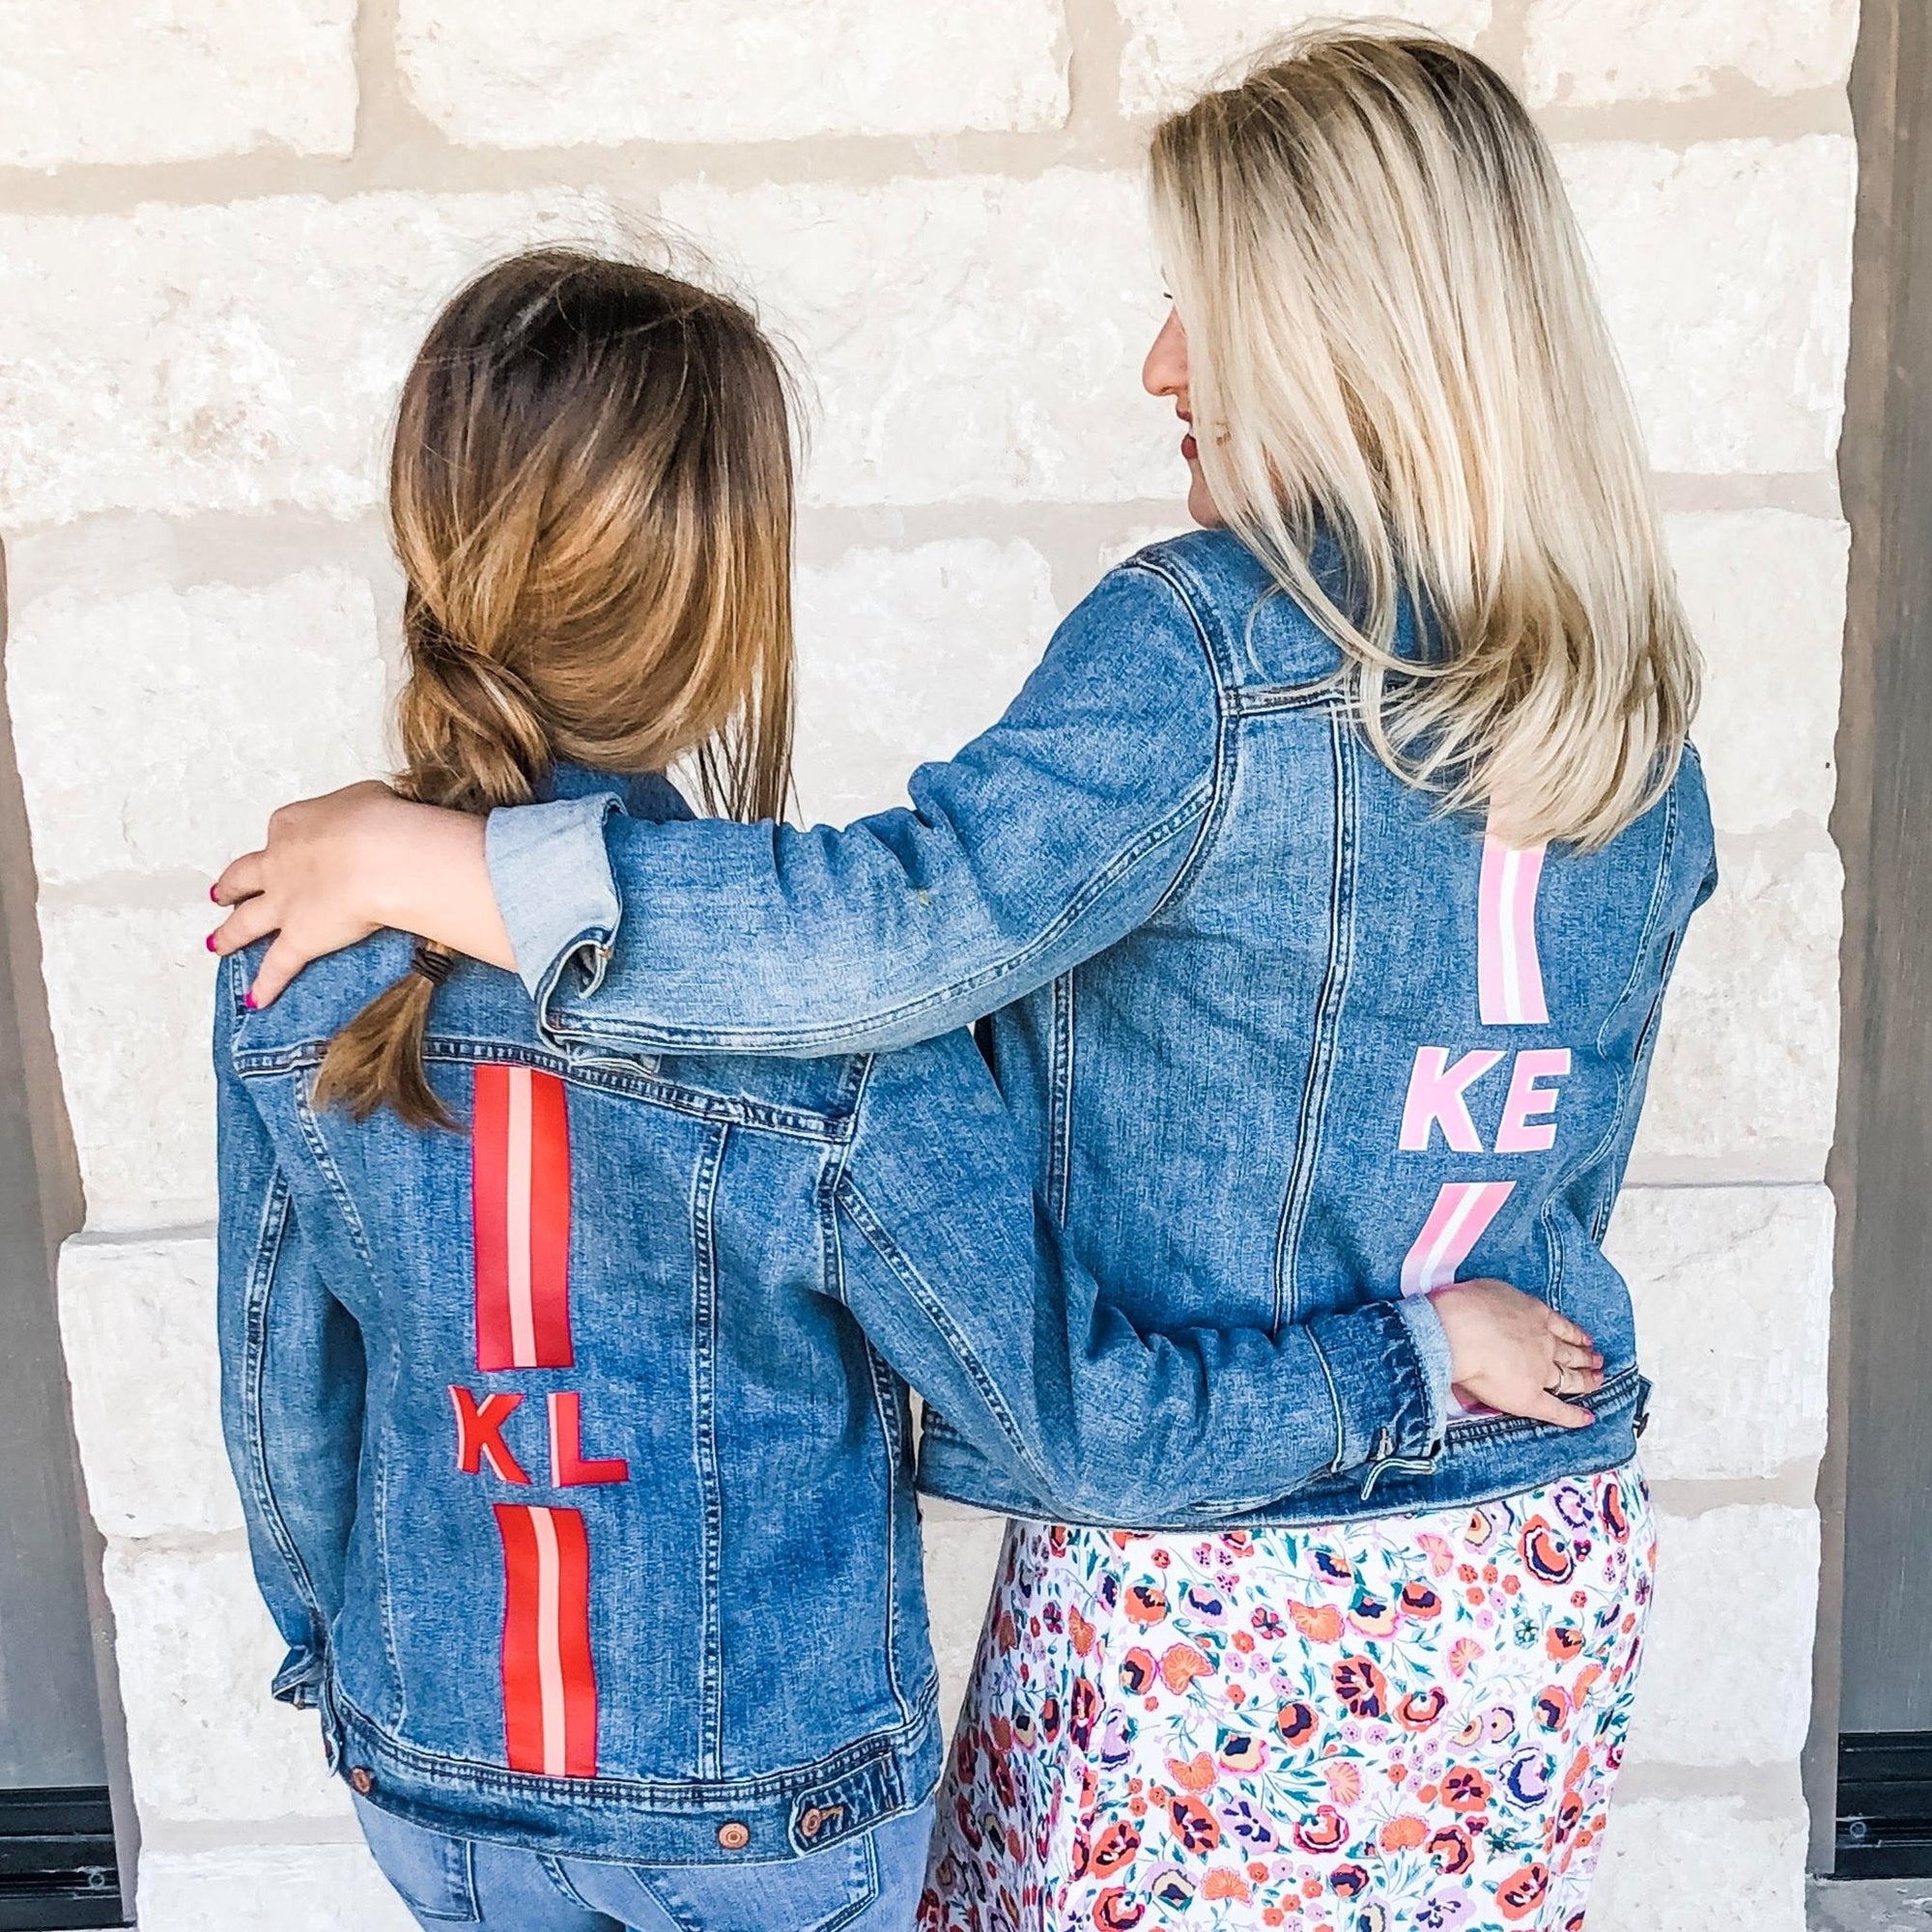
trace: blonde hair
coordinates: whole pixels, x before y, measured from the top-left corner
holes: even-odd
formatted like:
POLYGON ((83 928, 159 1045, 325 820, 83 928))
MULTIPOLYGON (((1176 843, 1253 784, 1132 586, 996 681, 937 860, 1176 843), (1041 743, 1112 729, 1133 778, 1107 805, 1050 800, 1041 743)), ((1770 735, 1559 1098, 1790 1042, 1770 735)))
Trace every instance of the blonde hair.
POLYGON ((1208 94, 1157 128, 1151 156, 1155 224, 1187 341, 1197 441, 1206 483, 1220 514, 1342 650, 1365 738, 1388 766, 1458 810, 1488 808, 1492 829, 1512 843, 1601 847, 1659 798, 1676 771, 1698 696, 1699 666, 1663 553, 1640 436, 1553 157, 1517 97, 1486 62, 1432 36, 1329 27, 1284 41, 1237 84, 1208 94), (1325 593, 1309 560, 1322 535, 1339 548, 1350 588, 1338 599, 1325 593), (1420 654, 1397 652, 1398 619, 1406 597, 1429 640, 1420 654))
MULTIPOLYGON (((409 671, 398 708, 405 795, 473 813, 528 802, 556 760, 629 775, 689 764, 708 810, 747 818, 782 816, 789 786, 793 679, 791 590, 793 471, 785 376, 752 315, 731 300, 641 266, 557 247, 520 255, 480 274, 437 319, 404 384, 390 468, 391 534, 406 579, 404 627, 409 671)), ((412 1125, 451 1124, 424 1073, 421 1049, 431 998, 448 959, 419 948, 412 972, 376 999, 332 1041, 317 1080, 317 1104, 341 1103, 361 1119, 386 1104, 412 1125)))

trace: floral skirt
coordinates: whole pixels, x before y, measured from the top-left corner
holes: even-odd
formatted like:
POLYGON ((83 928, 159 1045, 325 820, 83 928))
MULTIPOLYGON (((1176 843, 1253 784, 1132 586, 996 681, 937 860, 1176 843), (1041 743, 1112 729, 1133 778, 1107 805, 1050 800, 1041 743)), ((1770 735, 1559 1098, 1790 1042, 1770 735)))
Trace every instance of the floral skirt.
POLYGON ((1309 1932, 1578 1932, 1634 1692, 1655 1555, 1649 1499, 1634 1463, 1470 1509, 1325 1525, 1187 1536, 1012 1525, 940 1803, 920 1932, 1127 1932, 1128 1927, 1286 1928, 1309 1932))

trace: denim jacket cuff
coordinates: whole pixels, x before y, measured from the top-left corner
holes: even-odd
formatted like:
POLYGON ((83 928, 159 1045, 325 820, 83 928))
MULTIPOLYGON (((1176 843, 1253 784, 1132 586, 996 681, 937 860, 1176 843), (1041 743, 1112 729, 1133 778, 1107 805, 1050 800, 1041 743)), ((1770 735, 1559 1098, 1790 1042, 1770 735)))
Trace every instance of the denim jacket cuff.
POLYGON ((1396 1466, 1421 1470, 1431 1467, 1442 1445, 1442 1419, 1433 1397, 1430 1376, 1401 1302, 1383 1299, 1310 1323, 1331 1382, 1338 1415, 1339 1443, 1336 1472, 1360 1472, 1370 1490, 1385 1470, 1396 1466))
POLYGON ((298 1644, 290 1647, 271 1683, 270 1691, 274 1698, 301 1710, 314 1709, 319 1704, 324 1669, 323 1652, 312 1644, 298 1644))
POLYGON ((1453 1356, 1447 1333, 1432 1299, 1427 1294, 1407 1295, 1395 1304, 1405 1322, 1426 1377, 1431 1413, 1433 1438, 1442 1437, 1453 1404, 1453 1356))
POLYGON ((602 980, 622 911, 604 839, 604 823, 620 803, 613 794, 600 792, 547 804, 495 810, 486 823, 486 854, 492 888, 523 979, 543 1021, 562 970, 574 960, 581 962, 588 992, 602 980))

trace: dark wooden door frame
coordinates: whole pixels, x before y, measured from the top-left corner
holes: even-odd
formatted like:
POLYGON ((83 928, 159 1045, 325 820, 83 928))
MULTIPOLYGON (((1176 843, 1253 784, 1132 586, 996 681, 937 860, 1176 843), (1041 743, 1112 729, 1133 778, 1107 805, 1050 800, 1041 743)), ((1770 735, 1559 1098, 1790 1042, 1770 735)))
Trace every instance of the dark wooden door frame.
POLYGON ((1847 1715, 1846 1577, 1870 1576, 1870 1510, 1862 1488, 1887 1445, 1873 1427, 1873 1362, 1897 1325, 1900 1234, 1932 1255, 1932 1202, 1922 1235, 1895 1212, 1901 1173, 1932 1174, 1932 1077, 1911 1093, 1921 1074, 1932 1076, 1932 943, 1914 949, 1910 914, 1932 916, 1932 889, 1898 890, 1932 864, 1932 738, 1901 744, 1914 694, 1932 692, 1932 19, 1923 0, 1864 0, 1851 95, 1861 155, 1851 355, 1839 477, 1853 542, 1833 832, 1846 871, 1840 1084, 1835 1142, 1828 1172, 1838 1213, 1832 1329, 1829 1441, 1817 1487, 1824 1537, 1812 1728, 1804 1765, 1814 1871, 1833 1869, 1841 1714, 1847 1715), (1859 1214, 1861 1173, 1868 1202, 1887 1201, 1888 1212, 1859 1214))

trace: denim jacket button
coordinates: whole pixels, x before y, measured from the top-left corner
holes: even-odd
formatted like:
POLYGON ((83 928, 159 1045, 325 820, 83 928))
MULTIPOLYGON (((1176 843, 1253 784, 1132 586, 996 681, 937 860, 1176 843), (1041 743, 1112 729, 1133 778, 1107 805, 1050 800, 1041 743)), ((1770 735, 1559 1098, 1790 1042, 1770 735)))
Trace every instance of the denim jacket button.
POLYGON ((749 1827, 741 1821, 727 1821, 717 1830, 717 1841, 724 1850, 736 1852, 745 1849, 750 1843, 752 1834, 749 1827))
POLYGON ((815 1837, 824 1824, 824 1813, 821 1808, 814 1805, 807 1809, 800 1821, 800 1831, 802 1835, 808 1838, 815 1837))
POLYGON ((353 1788, 358 1795, 366 1797, 373 1791, 376 1781, 374 1774, 368 1767, 356 1766, 350 1771, 349 1780, 353 1788))

